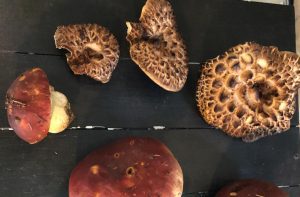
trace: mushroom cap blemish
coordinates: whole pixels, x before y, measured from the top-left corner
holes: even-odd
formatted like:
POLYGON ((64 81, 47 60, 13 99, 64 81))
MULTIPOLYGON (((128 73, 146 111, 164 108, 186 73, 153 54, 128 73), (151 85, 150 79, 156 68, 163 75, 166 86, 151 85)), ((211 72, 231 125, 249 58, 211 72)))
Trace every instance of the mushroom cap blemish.
POLYGON ((133 196, 156 196, 167 197, 172 196, 180 197, 183 189, 183 176, 181 168, 178 162, 169 149, 163 144, 157 140, 151 138, 137 137, 132 137, 128 138, 123 138, 99 148, 90 154, 73 169, 69 183, 69 197, 87 196, 97 194, 100 196, 112 196, 116 197, 133 196))
POLYGON ((42 69, 38 68, 34 68, 27 71, 22 74, 12 83, 7 92, 6 97, 6 101, 7 115, 10 126, 14 129, 14 131, 20 138, 29 143, 32 144, 39 142, 47 136, 50 125, 51 115, 51 106, 50 97, 49 82, 46 73, 42 69))
POLYGON ((70 103, 68 101, 66 96, 59 92, 55 91, 53 87, 49 83, 46 73, 40 68, 34 68, 27 71, 22 74, 12 83, 7 92, 6 97, 6 103, 8 122, 18 136, 25 141, 31 144, 37 143, 45 138, 49 132, 54 133, 58 133, 66 129, 74 117, 70 107, 70 103))

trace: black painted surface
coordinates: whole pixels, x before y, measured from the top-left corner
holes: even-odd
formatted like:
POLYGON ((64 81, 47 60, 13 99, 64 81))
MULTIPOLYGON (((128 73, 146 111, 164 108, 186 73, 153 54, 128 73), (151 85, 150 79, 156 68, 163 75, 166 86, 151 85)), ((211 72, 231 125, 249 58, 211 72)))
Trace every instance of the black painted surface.
MULTIPOLYGON (((92 125, 127 128, 119 131, 91 130, 70 130, 58 135, 51 135, 37 145, 29 145, 23 142, 10 131, 0 131, 0 196, 50 196, 67 196, 69 174, 78 161, 95 148, 123 136, 135 135, 152 136, 160 139, 167 144, 181 163, 185 176, 185 193, 192 193, 186 196, 198 196, 194 192, 211 191, 210 195, 222 185, 232 180, 242 178, 259 178, 271 181, 278 185, 287 186, 300 184, 300 141, 299 130, 294 126, 298 124, 298 112, 294 117, 291 130, 283 134, 263 139, 251 144, 246 144, 239 140, 230 138, 217 129, 204 129, 209 127, 198 114, 194 97, 200 64, 191 64, 188 82, 180 93, 171 93, 164 91, 147 78, 131 60, 121 60, 110 82, 104 85, 85 77, 73 76, 63 55, 64 51, 55 49, 53 35, 57 25, 76 23, 98 23, 108 27, 117 37, 121 46, 121 56, 128 58, 128 44, 125 38, 126 33, 125 20, 137 21, 144 1, 138 0, 114 0, 64 1, 54 0, 44 1, 0 0, 0 101, 0 127, 8 127, 4 106, 5 93, 11 82, 22 72, 34 66, 40 66, 47 72, 51 84, 58 90, 66 94, 71 102, 76 118, 71 126, 83 126, 92 125), (162 131, 147 129, 156 125, 161 125, 173 129, 162 131), (37 53, 45 55, 21 55, 13 52, 37 53), (61 56, 52 56, 48 54, 56 54, 61 56)), ((245 41, 256 41, 265 45, 276 45, 282 50, 295 50, 294 20, 293 7, 245 2, 234 0, 172 0, 172 4, 176 14, 179 28, 187 44, 191 61, 202 62, 217 55, 232 46, 245 41)), ((300 190, 297 186, 286 189, 292 197, 300 196, 300 190)))
MULTIPOLYGON (((203 62, 208 58, 212 58, 216 56, 234 45, 247 41, 255 41, 265 45, 275 45, 279 47, 283 50, 295 50, 294 37, 294 18, 293 7, 258 3, 251 3, 238 0, 171 0, 177 19, 179 29, 183 36, 187 44, 191 61, 203 62)), ((97 23, 107 27, 115 34, 121 45, 121 57, 129 57, 128 52, 129 45, 125 38, 127 29, 124 21, 138 21, 144 1, 140 0, 91 0, 83 1, 79 0, 65 1, 56 0, 42 1, 33 0, 29 1, 15 0, 2 0, 0 3, 0 27, 1 31, 0 38, 0 49, 4 50, 59 54, 63 54, 63 51, 56 50, 53 40, 54 33, 58 25, 77 23, 97 23)))
POLYGON ((36 66, 43 68, 46 72, 51 85, 53 85, 57 90, 62 92, 69 98, 73 110, 76 117, 71 126, 80 126, 95 125, 108 127, 137 128, 146 128, 158 125, 173 128, 205 128, 210 127, 203 120, 197 110, 195 98, 196 80, 197 82, 199 66, 194 65, 191 69, 187 84, 181 92, 177 93, 171 93, 164 90, 155 84, 130 60, 126 60, 120 61, 118 66, 113 74, 111 81, 107 84, 102 84, 84 76, 75 76, 69 68, 64 57, 5 54, 0 54, 1 70, 0 85, 1 83, 0 96, 2 102, 0 102, 0 127, 8 127, 8 123, 5 117, 4 101, 7 89, 12 81, 20 74, 26 70, 36 66))
POLYGON ((77 130, 72 130, 56 135, 49 135, 45 140, 38 144, 34 145, 29 145, 19 139, 11 132, 1 132, 1 138, 0 149, 5 151, 0 151, 0 174, 1 196, 47 196, 51 197, 60 196, 67 196, 68 180, 69 175, 73 167, 90 152, 96 148, 117 138, 127 136, 151 136, 159 139, 169 147, 177 158, 183 169, 185 182, 184 189, 185 193, 200 191, 213 191, 217 189, 222 185, 235 179, 244 178, 259 178, 272 181, 278 185, 292 185, 300 182, 300 175, 299 171, 300 161, 296 156, 299 151, 299 131, 297 127, 286 133, 263 139, 251 144, 246 144, 238 140, 230 138, 216 130, 186 130, 152 131, 135 130, 125 131, 77 130))
MULTIPOLYGON (((177 93, 171 93, 164 90, 151 81, 131 60, 121 60, 118 66, 114 72, 111 81, 107 84, 102 84, 84 76, 75 76, 69 68, 64 57, 56 56, 43 56, 0 53, 1 70, 2 76, 0 80, 1 87, 0 92, 0 109, 0 128, 9 126, 6 117, 5 102, 4 102, 7 89, 17 76, 26 70, 36 66, 43 68, 46 72, 51 85, 57 90, 63 93, 67 96, 76 117, 70 126, 87 126, 94 125, 107 127, 130 128, 146 128, 156 126, 164 126, 168 128, 212 128, 202 118, 197 109, 195 97, 196 84, 199 76, 200 65, 192 65, 189 73, 188 80, 183 90, 177 93)), ((290 123, 294 126, 298 124, 298 113, 295 113, 294 117, 290 123)))

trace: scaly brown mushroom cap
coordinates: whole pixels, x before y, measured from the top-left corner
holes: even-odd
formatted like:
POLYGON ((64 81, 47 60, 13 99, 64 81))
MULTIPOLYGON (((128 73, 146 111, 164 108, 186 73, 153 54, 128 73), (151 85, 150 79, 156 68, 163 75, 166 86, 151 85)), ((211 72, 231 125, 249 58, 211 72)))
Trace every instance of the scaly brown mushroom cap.
POLYGON ((128 28, 127 35, 127 39, 130 43, 130 55, 134 62, 139 65, 143 72, 157 84, 166 90, 176 92, 182 89, 187 79, 188 71, 188 61, 186 49, 183 40, 177 30, 175 18, 171 5, 167 0, 147 0, 147 1, 142 10, 140 19, 140 23, 125 22, 128 28))
POLYGON ((234 182, 222 188, 216 195, 216 197, 288 197, 288 194, 286 193, 282 190, 272 183, 266 182, 266 181, 250 179, 242 180, 234 182))
POLYGON ((94 24, 75 24, 77 25, 59 26, 57 29, 54 36, 56 47, 60 49, 65 49, 69 51, 66 55, 68 64, 74 73, 81 75, 85 74, 94 79, 103 83, 106 83, 110 80, 112 73, 116 67, 119 59, 119 45, 115 37, 104 27, 94 24))
POLYGON ((10 126, 14 129, 14 131, 20 138, 29 143, 32 144, 39 142, 47 136, 48 132, 57 133, 65 130, 73 119, 73 112, 72 114, 67 98, 62 93, 55 91, 53 87, 50 86, 46 73, 40 68, 34 68, 27 71, 20 75, 12 84, 7 91, 6 100, 7 115, 10 126))
POLYGON ((198 107, 205 120, 210 124, 221 129, 231 136, 241 138, 247 142, 251 142, 263 137, 288 130, 290 127, 290 121, 295 111, 295 96, 300 83, 300 69, 299 58, 295 53, 280 51, 275 47, 262 46, 255 43, 246 43, 234 47, 229 50, 223 55, 209 61, 202 67, 202 74, 198 82, 198 86, 196 95, 197 99, 198 107))
POLYGON ((179 164, 169 149, 162 143, 152 138, 133 137, 129 138, 123 138, 96 150, 88 155, 85 159, 78 164, 72 172, 69 183, 69 197, 98 197, 102 196, 109 197, 130 197, 134 196, 139 197, 145 196, 176 197, 180 197, 183 190, 183 176, 181 168, 179 164))

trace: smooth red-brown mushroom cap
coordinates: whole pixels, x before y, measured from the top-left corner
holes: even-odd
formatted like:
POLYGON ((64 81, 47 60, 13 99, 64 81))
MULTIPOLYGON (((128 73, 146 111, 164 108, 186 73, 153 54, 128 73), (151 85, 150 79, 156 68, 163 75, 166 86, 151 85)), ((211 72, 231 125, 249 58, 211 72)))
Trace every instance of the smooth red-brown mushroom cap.
POLYGON ((181 168, 178 162, 168 148, 163 144, 155 139, 134 137, 130 138, 123 138, 96 150, 90 154, 82 161, 78 165, 72 172, 69 183, 69 197, 99 197, 103 196, 108 197, 150 196, 170 197, 181 196, 183 189, 183 176, 181 168))
POLYGON ((288 194, 286 193, 282 190, 272 183, 260 180, 248 179, 250 180, 242 180, 234 182, 222 188, 216 195, 216 197, 288 197, 288 194))
POLYGON ((8 120, 10 125, 14 130, 17 135, 22 139, 31 144, 37 143, 43 139, 47 136, 50 124, 51 112, 50 91, 49 86, 49 82, 46 74, 42 69, 38 68, 34 68, 28 71, 27 71, 22 74, 14 81, 10 87, 7 92, 6 99, 6 104, 8 120))

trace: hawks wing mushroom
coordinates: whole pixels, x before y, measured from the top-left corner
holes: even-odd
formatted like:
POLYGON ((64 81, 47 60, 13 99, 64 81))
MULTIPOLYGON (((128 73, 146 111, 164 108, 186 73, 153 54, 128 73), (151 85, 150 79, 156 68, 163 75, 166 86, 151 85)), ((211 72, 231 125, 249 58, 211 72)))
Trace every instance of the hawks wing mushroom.
POLYGON ((66 129, 66 128, 73 119, 73 115, 70 108, 67 98, 62 93, 55 91, 53 87, 49 83, 46 73, 41 68, 34 68, 27 71, 20 75, 12 84, 9 88, 6 95, 6 103, 8 122, 18 136, 25 141, 31 144, 37 143, 46 137, 48 133, 58 133, 66 129))
POLYGON ((182 89, 186 81, 188 73, 188 61, 186 47, 181 36, 177 30, 175 18, 171 5, 167 0, 147 0, 147 1, 142 10, 139 23, 125 22, 128 28, 127 33, 127 39, 130 44, 130 55, 134 62, 139 65, 143 72, 157 84, 166 90, 176 92, 182 89))
POLYGON ((95 24, 74 24, 76 25, 59 26, 56 31, 54 36, 56 47, 59 49, 65 49, 69 51, 66 55, 68 63, 71 69, 75 74, 82 75, 84 74, 94 79, 103 83, 107 83, 110 79, 115 68, 116 68, 119 58, 119 45, 116 39, 112 33, 106 28, 95 24))
POLYGON ((181 197, 183 189, 183 176, 181 168, 179 164, 169 149, 162 143, 152 138, 134 137, 120 139, 96 150, 90 154, 74 168, 71 174, 69 182, 69 197, 91 196, 96 197, 101 196, 126 197, 137 196, 181 197))
POLYGON ((278 48, 271 46, 264 46, 254 43, 246 43, 233 47, 224 54, 208 61, 202 68, 202 74, 198 82, 197 93, 197 101, 199 110, 207 122, 216 127, 221 129, 231 136, 241 138, 247 142, 251 142, 265 136, 283 132, 290 128, 290 121, 295 111, 295 99, 297 90, 300 84, 300 63, 299 58, 295 53, 283 51, 279 51, 278 48))
POLYGON ((216 197, 288 197, 288 194, 286 193, 282 190, 272 183, 266 182, 266 181, 250 179, 245 179, 247 180, 242 180, 236 181, 222 188, 221 189, 216 195, 216 197))

